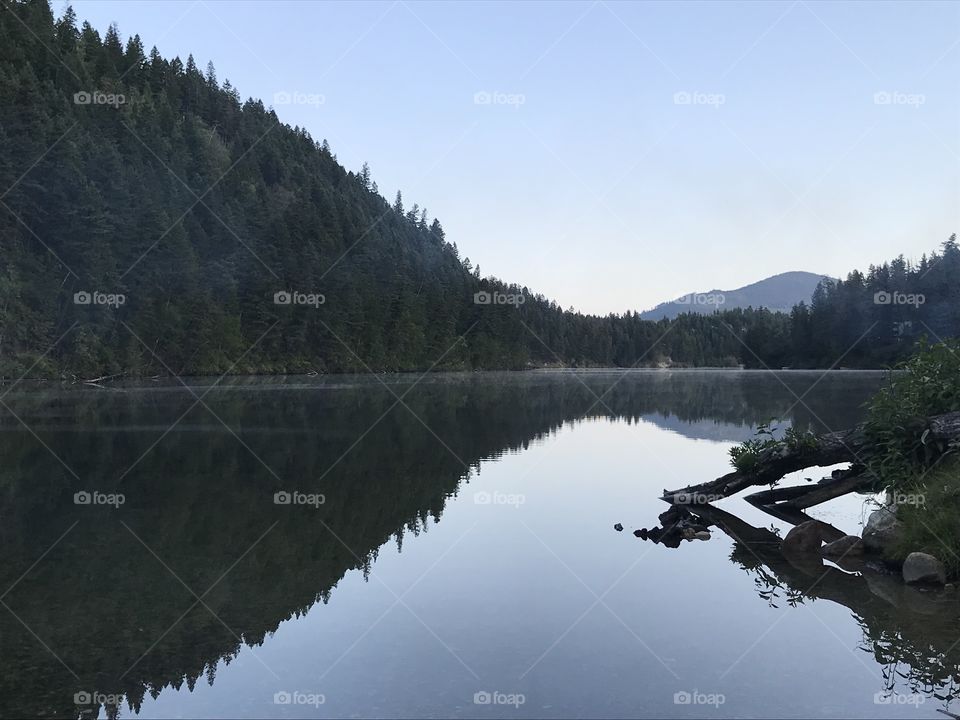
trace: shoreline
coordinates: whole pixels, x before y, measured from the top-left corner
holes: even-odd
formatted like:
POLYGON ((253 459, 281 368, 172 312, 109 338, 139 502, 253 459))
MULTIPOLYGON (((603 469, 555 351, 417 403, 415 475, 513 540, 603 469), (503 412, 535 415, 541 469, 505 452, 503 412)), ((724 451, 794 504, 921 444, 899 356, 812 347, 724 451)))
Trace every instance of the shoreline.
POLYGON ((60 377, 56 378, 42 377, 0 378, 0 389, 21 385, 50 387, 54 386, 71 387, 75 386, 120 387, 130 383, 141 385, 174 381, 202 380, 255 379, 301 379, 312 378, 401 377, 420 378, 446 376, 505 375, 517 376, 526 375, 576 375, 631 374, 708 373, 729 375, 740 374, 805 374, 818 373, 823 375, 860 374, 884 374, 898 371, 888 368, 751 368, 712 366, 688 367, 648 367, 626 368, 612 366, 581 368, 545 367, 518 369, 451 370, 373 371, 290 373, 250 372, 219 374, 167 374, 159 376, 116 375, 108 378, 92 378, 88 379, 60 377))
POLYGON ((129 376, 119 375, 101 379, 59 378, 0 378, 0 388, 8 392, 78 389, 88 388, 103 389, 171 388, 200 385, 235 387, 247 385, 323 384, 367 378, 386 378, 403 383, 443 378, 464 378, 480 376, 534 377, 587 376, 647 376, 676 374, 681 375, 753 376, 771 374, 778 376, 828 375, 832 376, 853 375, 883 375, 899 372, 888 368, 791 368, 787 369, 739 368, 705 366, 697 367, 655 368, 651 367, 637 368, 603 367, 591 368, 530 368, 523 370, 472 370, 390 371, 319 373, 235 373, 224 375, 193 375, 129 376))

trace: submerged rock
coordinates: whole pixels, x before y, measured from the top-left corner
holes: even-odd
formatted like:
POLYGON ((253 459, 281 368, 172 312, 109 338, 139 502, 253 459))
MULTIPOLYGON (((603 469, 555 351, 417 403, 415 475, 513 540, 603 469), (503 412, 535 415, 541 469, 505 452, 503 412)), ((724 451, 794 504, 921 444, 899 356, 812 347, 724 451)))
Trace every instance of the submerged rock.
POLYGON ((899 540, 903 531, 903 524, 897 519, 895 506, 886 506, 878 509, 871 513, 862 533, 862 539, 866 549, 889 556, 894 546, 899 540))
POLYGON ((871 593, 889 603, 897 609, 911 614, 943 617, 955 615, 956 599, 951 594, 944 592, 932 592, 922 589, 923 586, 906 584, 899 572, 893 573, 885 570, 879 571, 866 570, 863 574, 871 593))
POLYGON ((841 558, 862 555, 865 550, 863 542, 860 537, 853 535, 848 535, 825 545, 820 549, 822 555, 832 558, 841 558))
POLYGON ((686 540, 709 540, 712 536, 705 526, 697 525, 685 526, 681 531, 682 537, 686 540))
POLYGON ((828 526, 818 520, 812 520, 797 525, 790 530, 784 539, 782 545, 782 551, 789 553, 799 553, 818 552, 824 539, 824 533, 828 526))
POLYGON ((909 554, 904 562, 902 570, 904 581, 909 584, 926 583, 942 585, 946 583, 946 573, 943 563, 935 557, 926 553, 914 552, 909 554))

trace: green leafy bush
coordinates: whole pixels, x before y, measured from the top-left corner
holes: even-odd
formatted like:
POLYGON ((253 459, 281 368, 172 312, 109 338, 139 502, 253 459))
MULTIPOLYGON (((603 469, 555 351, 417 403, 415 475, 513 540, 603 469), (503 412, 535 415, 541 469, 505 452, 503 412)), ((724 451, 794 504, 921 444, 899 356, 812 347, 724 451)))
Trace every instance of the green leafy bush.
POLYGON ((813 433, 790 427, 785 430, 782 439, 777 439, 775 435, 777 428, 771 426, 772 420, 767 423, 762 423, 758 425, 756 436, 730 449, 731 462, 736 469, 742 472, 748 473, 754 470, 762 454, 776 448, 781 448, 793 452, 801 452, 817 449, 817 438, 813 433))
POLYGON ((870 400, 866 430, 870 443, 867 465, 887 487, 907 490, 917 483, 924 469, 931 467, 950 448, 933 443, 926 431, 924 418, 960 409, 960 341, 954 340, 933 345, 922 341, 916 354, 895 368, 887 385, 870 400))
POLYGON ((902 561, 910 552, 924 552, 934 555, 944 563, 949 577, 954 578, 960 576, 960 458, 949 456, 918 479, 919 491, 907 494, 902 492, 898 506, 898 518, 903 522, 903 531, 900 540, 894 548, 894 557, 902 561))

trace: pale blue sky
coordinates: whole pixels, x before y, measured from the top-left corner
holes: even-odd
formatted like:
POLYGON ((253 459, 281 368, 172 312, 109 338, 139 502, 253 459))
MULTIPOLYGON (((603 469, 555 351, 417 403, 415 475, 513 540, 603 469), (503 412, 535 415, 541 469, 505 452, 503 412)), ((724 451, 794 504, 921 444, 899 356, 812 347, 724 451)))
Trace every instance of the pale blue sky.
POLYGON ((344 166, 356 170, 367 160, 384 196, 402 190, 407 207, 416 201, 441 220, 449 238, 487 274, 525 284, 566 306, 597 314, 644 308, 694 290, 737 287, 775 273, 798 269, 839 275, 900 254, 916 258, 960 228, 960 3, 821 3, 817 2, 675 3, 238 2, 216 1, 112 2, 77 0, 73 8, 102 32, 115 20, 124 39, 133 32, 168 57, 193 53, 200 68, 213 59, 220 81, 228 77, 241 93, 272 103, 277 92, 322 96, 323 104, 275 105, 281 120, 306 127, 316 139, 327 138, 344 166), (488 105, 473 100, 481 92, 495 94, 488 105))

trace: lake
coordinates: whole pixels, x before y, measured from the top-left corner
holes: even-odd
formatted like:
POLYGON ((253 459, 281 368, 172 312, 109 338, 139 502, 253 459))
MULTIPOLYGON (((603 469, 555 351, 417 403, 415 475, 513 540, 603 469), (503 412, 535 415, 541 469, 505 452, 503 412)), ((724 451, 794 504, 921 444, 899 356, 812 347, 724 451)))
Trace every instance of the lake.
MULTIPOLYGON (((818 431, 842 429, 863 419, 863 404, 884 379, 883 373, 692 371, 490 373, 289 378, 168 381, 104 387, 16 387, 3 396, 0 543, 0 715, 132 717, 942 717, 960 669, 960 612, 949 594, 909 592, 892 578, 789 564, 772 546, 742 542, 714 528, 710 539, 669 548, 634 538, 633 529, 656 526, 662 490, 711 479, 730 470, 728 450, 766 422, 818 431)), ((856 534, 869 509, 868 498, 850 495, 809 513, 856 534)), ((744 527, 785 533, 789 527, 735 497, 718 504, 744 527)))

